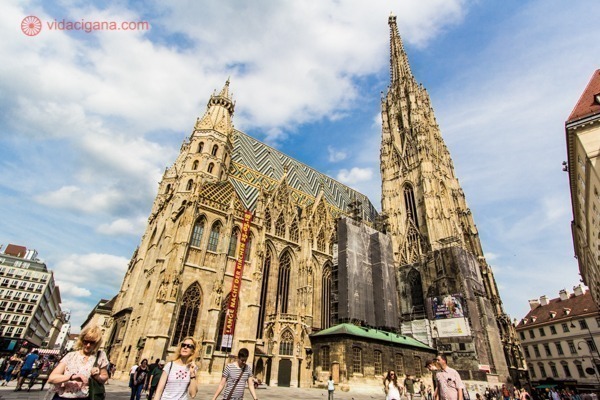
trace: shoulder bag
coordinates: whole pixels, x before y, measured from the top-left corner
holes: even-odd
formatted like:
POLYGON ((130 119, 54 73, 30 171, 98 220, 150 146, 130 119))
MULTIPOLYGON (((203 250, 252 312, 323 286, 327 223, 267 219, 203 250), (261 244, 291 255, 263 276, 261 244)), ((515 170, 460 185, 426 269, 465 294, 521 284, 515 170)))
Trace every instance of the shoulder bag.
POLYGON ((235 389, 244 373, 245 373, 246 367, 246 365, 244 365, 240 374, 235 382, 235 383, 228 395, 226 399, 226 400, 230 400, 235 390, 235 389))
MULTIPOLYGON (((106 395, 104 384, 99 382, 91 376, 88 381, 89 389, 89 400, 104 400, 106 395)), ((97 351, 96 359, 92 368, 98 366, 98 359, 100 355, 101 351, 97 351)))

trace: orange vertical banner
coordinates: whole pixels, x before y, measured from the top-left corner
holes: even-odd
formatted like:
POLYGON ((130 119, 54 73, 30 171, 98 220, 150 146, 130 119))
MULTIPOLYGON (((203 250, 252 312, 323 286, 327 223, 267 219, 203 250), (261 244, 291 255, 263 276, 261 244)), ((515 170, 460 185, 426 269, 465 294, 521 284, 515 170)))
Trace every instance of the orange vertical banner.
POLYGON ((223 339, 221 344, 221 348, 226 348, 231 349, 233 341, 240 289, 242 280, 243 271, 245 264, 246 245, 250 235, 250 226, 253 216, 252 212, 245 210, 240 239, 240 245, 238 249, 238 255, 234 271, 232 283, 232 288, 230 294, 230 298, 227 310, 226 319, 223 334, 223 339))

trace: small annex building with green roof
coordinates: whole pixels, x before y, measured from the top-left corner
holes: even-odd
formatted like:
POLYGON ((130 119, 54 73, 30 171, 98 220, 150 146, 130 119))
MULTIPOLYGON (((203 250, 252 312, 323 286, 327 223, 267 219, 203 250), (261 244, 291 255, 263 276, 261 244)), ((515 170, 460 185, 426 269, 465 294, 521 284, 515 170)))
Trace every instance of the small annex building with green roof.
POLYGON ((394 370, 400 379, 405 373, 422 379, 426 386, 431 384, 431 373, 424 368, 425 362, 429 359, 435 358, 437 351, 433 348, 411 337, 391 332, 355 325, 348 323, 343 323, 320 331, 310 336, 314 362, 313 368, 317 382, 326 382, 331 374, 336 384, 349 387, 357 385, 381 385, 384 377, 389 370, 394 370))

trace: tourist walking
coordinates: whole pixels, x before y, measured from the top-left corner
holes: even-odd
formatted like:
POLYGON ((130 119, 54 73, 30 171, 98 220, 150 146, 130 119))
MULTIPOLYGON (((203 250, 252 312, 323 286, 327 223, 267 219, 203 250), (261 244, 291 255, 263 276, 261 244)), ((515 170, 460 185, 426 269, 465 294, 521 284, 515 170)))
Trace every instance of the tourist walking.
POLYGON ((94 379, 99 383, 104 384, 108 379, 108 360, 104 352, 98 350, 101 345, 102 332, 98 326, 92 326, 82 330, 74 347, 76 351, 67 353, 54 369, 51 373, 48 379, 48 383, 53 384, 52 390, 57 394, 51 399, 56 400, 78 398, 89 398, 89 383, 90 379, 94 379))
POLYGON ((408 400, 413 400, 414 395, 415 393, 414 386, 414 382, 415 382, 411 375, 406 374, 404 382, 404 386, 408 400))
POLYGON ((241 348, 238 353, 237 361, 229 364, 224 369, 220 383, 212 399, 213 400, 217 400, 220 393, 224 390, 223 395, 223 400, 239 399, 243 399, 244 395, 244 388, 247 384, 250 392, 254 400, 258 399, 255 391, 253 374, 251 366, 246 364, 250 352, 245 348, 241 348))
POLYGON ((436 373, 436 377, 437 385, 434 397, 435 400, 463 400, 463 391, 465 387, 457 371, 447 365, 447 358, 443 353, 435 357, 439 368, 436 373))
POLYGON ((401 398, 402 387, 398 385, 397 377, 394 371, 390 370, 387 374, 384 380, 384 390, 386 394, 386 400, 400 400, 401 398))
POLYGON ((335 388, 334 381, 331 375, 330 375, 327 383, 328 393, 328 400, 333 400, 334 398, 334 392, 335 388))
POLYGON ((13 376, 13 372, 21 362, 22 361, 18 354, 16 353, 12 355, 8 361, 8 365, 4 376, 4 381, 1 386, 5 386, 9 383, 13 376))
POLYGON ((191 337, 186 337, 178 346, 176 351, 175 358, 164 366, 156 391, 156 400, 185 400, 195 397, 197 392, 197 378, 196 380, 197 367, 194 362, 198 349, 196 340, 191 337))
POLYGON ((20 391, 24 381, 32 372, 34 370, 34 366, 39 358, 39 354, 38 350, 34 350, 27 355, 24 360, 21 368, 19 376, 17 380, 17 385, 14 391, 20 391))
POLYGON ((147 359, 143 359, 138 367, 134 373, 133 380, 133 384, 131 390, 130 400, 140 400, 142 391, 147 390, 148 386, 147 384, 149 375, 149 369, 147 359))
POLYGON ((157 367, 151 370, 149 380, 150 381, 149 385, 150 387, 148 396, 148 400, 152 400, 155 393, 162 374, 164 365, 165 365, 165 361, 161 360, 158 360, 157 367))

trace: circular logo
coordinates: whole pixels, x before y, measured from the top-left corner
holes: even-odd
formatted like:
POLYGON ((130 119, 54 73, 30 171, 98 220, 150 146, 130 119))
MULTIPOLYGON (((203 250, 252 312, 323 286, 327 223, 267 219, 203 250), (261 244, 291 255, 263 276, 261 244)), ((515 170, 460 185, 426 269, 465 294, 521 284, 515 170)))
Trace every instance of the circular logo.
POLYGON ((38 17, 34 16, 27 16, 22 20, 21 24, 21 28, 24 34, 28 36, 34 36, 40 33, 42 26, 42 22, 38 17))

